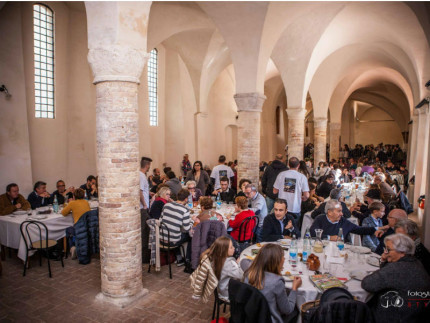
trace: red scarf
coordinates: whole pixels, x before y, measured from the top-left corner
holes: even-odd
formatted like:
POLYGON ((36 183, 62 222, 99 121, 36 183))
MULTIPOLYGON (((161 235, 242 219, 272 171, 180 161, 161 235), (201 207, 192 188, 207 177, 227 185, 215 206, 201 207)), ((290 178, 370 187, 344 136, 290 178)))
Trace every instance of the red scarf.
POLYGON ((156 197, 155 200, 156 201, 162 201, 165 205, 168 201, 160 197, 156 197))

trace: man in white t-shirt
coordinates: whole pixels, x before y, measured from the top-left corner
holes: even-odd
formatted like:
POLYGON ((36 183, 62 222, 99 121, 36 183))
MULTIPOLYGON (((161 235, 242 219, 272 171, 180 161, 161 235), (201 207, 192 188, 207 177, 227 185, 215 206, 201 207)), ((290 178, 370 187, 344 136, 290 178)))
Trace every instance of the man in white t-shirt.
POLYGON ((211 178, 212 183, 214 186, 214 190, 216 190, 220 189, 220 178, 224 177, 224 176, 230 179, 229 183, 229 187, 231 187, 231 184, 234 179, 234 174, 232 170, 229 166, 225 165, 226 157, 222 154, 219 158, 219 164, 213 168, 213 169, 210 176, 211 178))
POLYGON ((286 171, 279 173, 274 184, 273 189, 273 194, 278 194, 278 198, 287 200, 288 213, 293 216, 297 223, 300 216, 301 209, 301 205, 302 201, 306 201, 310 197, 309 190, 308 181, 306 177, 302 174, 298 172, 299 164, 299 160, 295 157, 291 157, 288 162, 290 169, 286 171))
POLYGON ((149 185, 146 174, 150 168, 152 159, 146 157, 142 157, 140 164, 140 170, 139 174, 140 178, 140 206, 141 218, 142 240, 142 262, 146 263, 149 262, 150 252, 148 247, 149 239, 149 228, 146 222, 149 216, 149 185))

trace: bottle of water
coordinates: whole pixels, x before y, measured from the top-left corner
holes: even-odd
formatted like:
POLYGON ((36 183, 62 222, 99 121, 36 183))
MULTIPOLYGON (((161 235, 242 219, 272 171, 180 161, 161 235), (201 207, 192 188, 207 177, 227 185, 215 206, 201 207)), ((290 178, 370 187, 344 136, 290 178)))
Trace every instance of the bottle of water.
POLYGON ((88 200, 88 197, 86 189, 85 192, 84 199, 87 200, 88 200))
POLYGON ((188 205, 189 209, 192 209, 193 207, 193 202, 191 194, 190 194, 188 198, 188 205))
POLYGON ((185 185, 184 179, 185 178, 181 177, 181 184, 183 188, 185 185))
POLYGON ((291 244, 289 250, 289 259, 291 264, 294 265, 297 263, 297 242, 296 237, 297 236, 293 235, 293 240, 292 238, 291 244))
POLYGON ((311 239, 310 230, 310 229, 311 228, 307 227, 304 235, 304 239, 311 239))
POLYGON ((221 199, 220 193, 218 193, 216 200, 216 208, 219 210, 221 207, 222 202, 221 199))
POLYGON ((311 246, 310 239, 305 237, 303 241, 303 247, 302 258, 303 262, 306 262, 311 252, 311 246))
POLYGON ((344 248, 344 244, 343 229, 341 228, 340 227, 337 239, 337 246, 340 251, 342 251, 344 248))
POLYGON ((54 212, 57 213, 58 213, 59 207, 58 201, 57 199, 57 195, 54 195, 53 208, 54 212))

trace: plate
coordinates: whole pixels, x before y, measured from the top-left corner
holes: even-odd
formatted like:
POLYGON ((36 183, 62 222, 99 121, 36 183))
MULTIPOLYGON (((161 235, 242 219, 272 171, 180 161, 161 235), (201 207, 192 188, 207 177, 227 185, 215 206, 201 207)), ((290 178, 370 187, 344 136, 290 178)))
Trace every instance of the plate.
POLYGON ((380 267, 380 260, 379 258, 374 256, 371 256, 367 258, 367 262, 368 264, 376 267, 380 267))
POLYGON ((49 216, 45 214, 40 214, 38 215, 33 216, 33 219, 40 220, 45 219, 49 216))
POLYGON ((255 254, 254 256, 246 255, 245 254, 245 258, 250 260, 254 260, 255 258, 255 254))
POLYGON ((357 280, 362 281, 367 275, 368 277, 368 272, 360 270, 355 270, 350 272, 350 277, 357 280))
POLYGON ((285 281, 288 282, 292 282, 294 279, 294 275, 291 274, 291 273, 287 271, 282 274, 282 275, 285 281))
POLYGON ((364 254, 366 254, 371 253, 371 249, 363 246, 353 246, 349 247, 349 249, 350 250, 355 253, 364 254))
POLYGON ((289 239, 279 239, 278 241, 281 245, 288 246, 291 244, 291 240, 289 239))
POLYGON ((18 210, 12 213, 14 215, 23 215, 27 214, 28 211, 22 210, 18 210))
POLYGON ((260 249, 251 249, 252 256, 253 255, 259 254, 258 253, 260 249))

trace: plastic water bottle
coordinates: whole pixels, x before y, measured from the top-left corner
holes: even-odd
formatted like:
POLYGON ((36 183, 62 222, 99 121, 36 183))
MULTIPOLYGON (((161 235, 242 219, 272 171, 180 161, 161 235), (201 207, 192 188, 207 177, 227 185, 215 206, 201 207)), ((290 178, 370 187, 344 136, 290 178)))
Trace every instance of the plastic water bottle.
POLYGON ((311 228, 307 227, 304 235, 304 239, 311 239, 310 230, 310 229, 311 228))
POLYGON ((221 207, 222 202, 221 199, 220 193, 218 193, 216 200, 216 208, 219 210, 221 207))
POLYGON ((85 192, 84 199, 87 200, 88 200, 88 197, 86 189, 85 192))
POLYGON ((54 195, 53 208, 54 212, 57 213, 58 213, 59 209, 58 198, 57 200, 57 195, 54 195))
POLYGON ((340 251, 342 251, 344 248, 344 244, 343 229, 341 228, 340 227, 337 239, 337 246, 340 251))
POLYGON ((303 241, 303 247, 302 258, 303 262, 306 262, 311 252, 311 246, 310 239, 305 237, 303 241))
POLYGON ((189 209, 192 209, 193 207, 193 202, 191 194, 190 194, 188 198, 188 205, 189 209))
POLYGON ((291 244, 289 250, 289 259, 291 264, 294 265, 297 263, 297 242, 296 237, 297 236, 293 235, 293 240, 292 238, 291 244))
POLYGON ((183 188, 185 185, 185 183, 183 177, 181 177, 181 184, 183 188))

